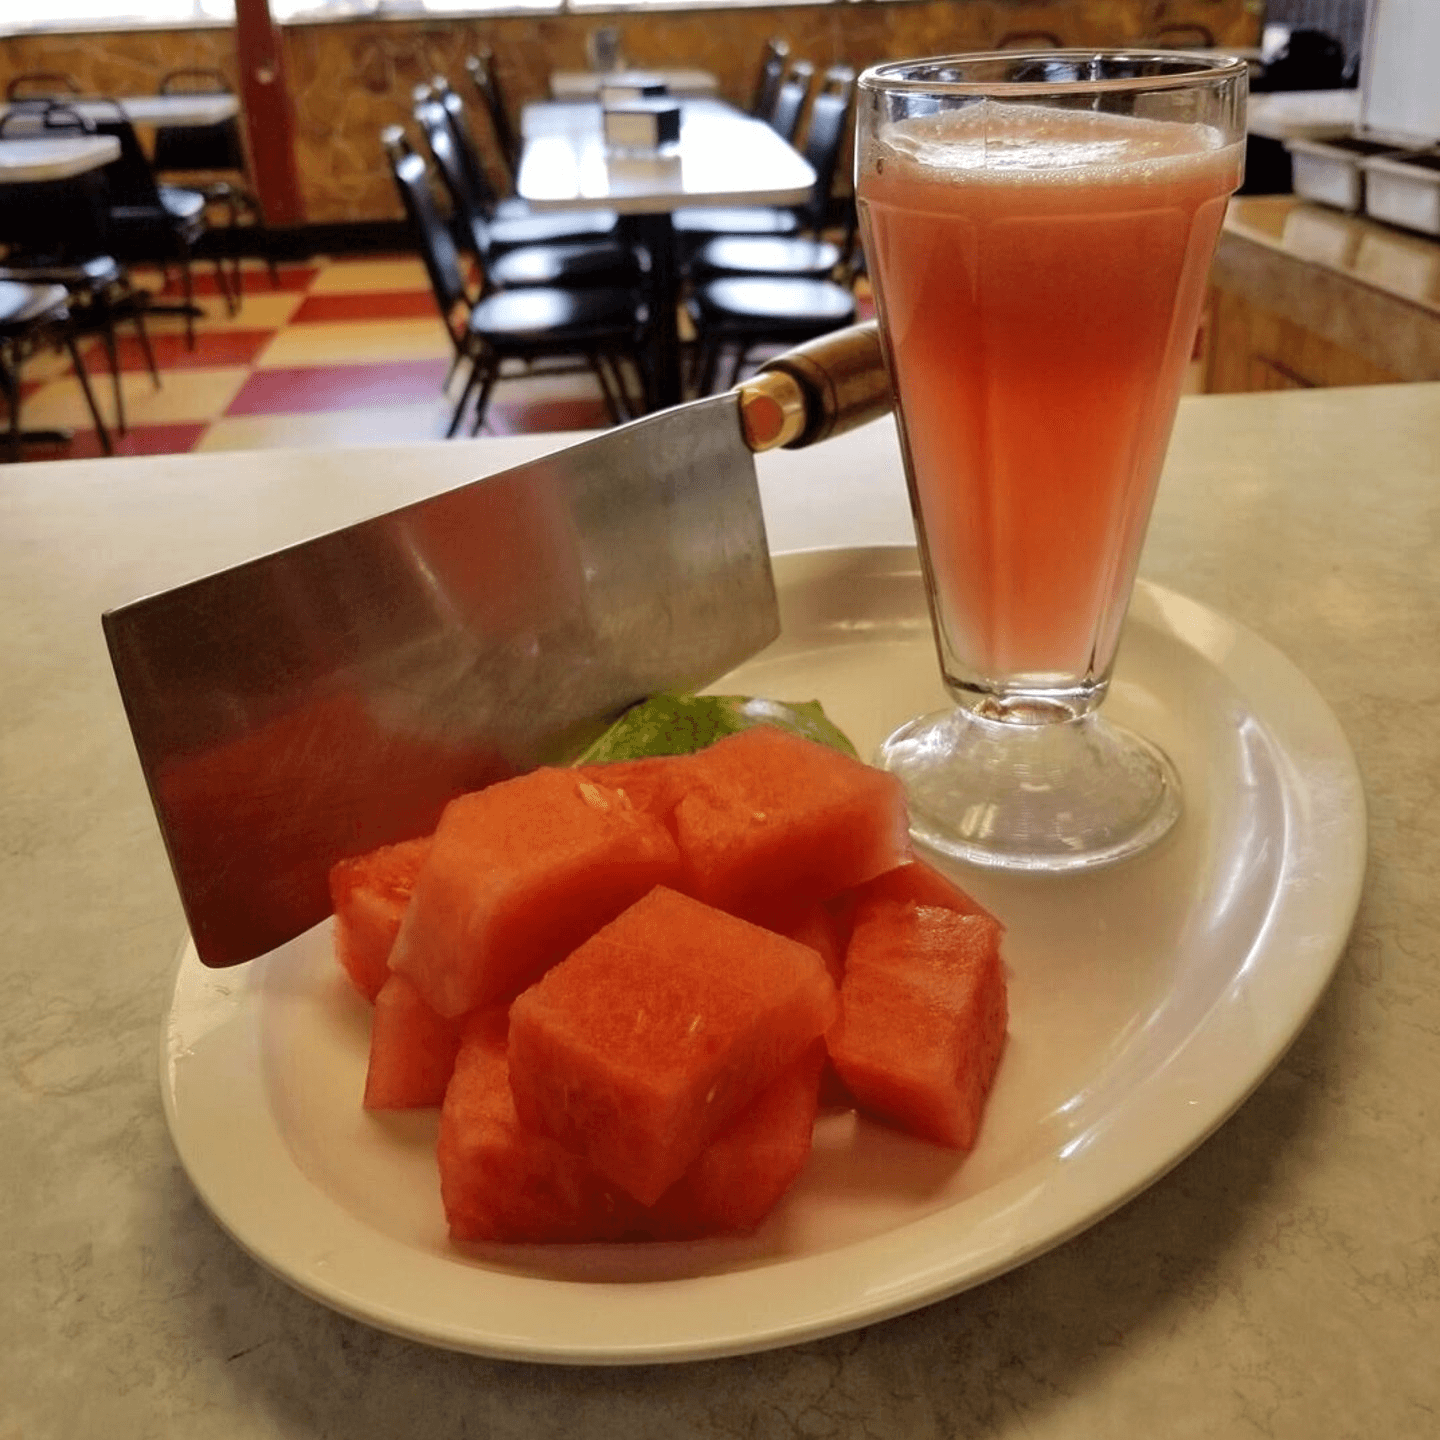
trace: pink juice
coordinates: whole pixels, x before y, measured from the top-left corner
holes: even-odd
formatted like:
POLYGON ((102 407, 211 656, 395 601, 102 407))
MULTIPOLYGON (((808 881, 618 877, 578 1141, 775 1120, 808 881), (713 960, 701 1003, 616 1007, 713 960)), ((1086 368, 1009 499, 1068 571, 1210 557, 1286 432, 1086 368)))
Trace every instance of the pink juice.
POLYGON ((983 690, 1102 687, 1113 657, 1199 316, 1213 247, 1240 168, 1240 150, 1207 128, 1078 111, 985 103, 901 123, 865 157, 857 188, 869 262, 888 345, 914 507, 928 566, 944 667, 951 684, 983 690))

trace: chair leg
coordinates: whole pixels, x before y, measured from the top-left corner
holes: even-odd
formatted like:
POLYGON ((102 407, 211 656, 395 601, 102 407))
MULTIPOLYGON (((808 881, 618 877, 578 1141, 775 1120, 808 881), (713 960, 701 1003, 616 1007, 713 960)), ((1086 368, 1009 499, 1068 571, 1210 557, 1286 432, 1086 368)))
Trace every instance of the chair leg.
POLYGON ((238 312, 239 304, 234 295, 226 268, 224 255, 217 254, 214 259, 214 264, 218 287, 226 309, 227 314, 233 317, 238 312))
POLYGON ((737 342, 735 354, 726 388, 734 388, 738 382, 748 353, 748 347, 742 342, 737 342))
POLYGON ((132 316, 140 343, 154 387, 158 389, 162 388, 161 377, 153 350, 142 310, 136 309, 132 316))
POLYGON ((98 313, 101 329, 101 338, 104 345, 111 373, 116 419, 116 431, 122 435, 128 434, 128 430, 124 408, 122 380, 113 312, 106 297, 102 294, 95 294, 92 303, 98 313))
POLYGON ((85 367, 72 333, 67 330, 64 337, 64 342, 83 392, 105 454, 110 455, 114 453, 113 444, 96 402, 85 367))
POLYGON ((11 344, 7 342, 0 354, 0 384, 3 388, 9 411, 9 421, 7 431, 7 449, 10 460, 18 462, 23 458, 22 434, 20 420, 21 394, 19 382, 18 364, 11 344))
POLYGON ((468 359, 470 367, 461 393, 454 407, 449 426, 446 433, 446 438, 453 438, 458 431, 464 412, 482 377, 482 355, 468 355, 458 354, 456 360, 457 365, 468 359))
POLYGON ((496 360, 487 365, 484 377, 476 401, 475 417, 471 429, 471 436, 478 435, 482 427, 488 407, 499 373, 499 361, 496 360))
POLYGON ((593 353, 586 356, 590 366, 598 381, 611 422, 615 425, 621 424, 625 418, 620 401, 617 397, 612 379, 606 367, 606 357, 593 353))
POLYGON ((700 340, 696 358, 697 363, 696 390, 697 396, 702 397, 711 393, 719 360, 720 345, 710 337, 700 340))
MULTIPOLYGON (((235 254, 231 258, 231 277, 233 289, 233 303, 230 309, 230 315, 237 314, 243 303, 243 258, 237 245, 235 254)), ((240 221, 238 199, 232 190, 227 201, 230 234, 233 239, 237 235, 240 221)))
POLYGON ((189 245, 181 240, 183 253, 180 261, 187 349, 193 351, 195 347, 195 301, 193 275, 191 267, 189 245))

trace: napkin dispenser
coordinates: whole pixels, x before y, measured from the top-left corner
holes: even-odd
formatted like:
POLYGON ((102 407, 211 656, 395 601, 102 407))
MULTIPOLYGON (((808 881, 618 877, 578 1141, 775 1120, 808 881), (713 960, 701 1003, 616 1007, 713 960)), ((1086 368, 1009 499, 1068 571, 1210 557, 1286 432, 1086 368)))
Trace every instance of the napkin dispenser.
POLYGON ((604 102, 602 106, 604 138, 609 149, 624 152, 655 152, 678 142, 680 134, 680 106, 673 101, 657 97, 642 97, 615 103, 604 102))
POLYGON ((661 76, 643 71, 620 71, 605 75, 600 83, 599 94, 602 105, 621 104, 640 99, 664 98, 668 93, 668 82, 661 76))

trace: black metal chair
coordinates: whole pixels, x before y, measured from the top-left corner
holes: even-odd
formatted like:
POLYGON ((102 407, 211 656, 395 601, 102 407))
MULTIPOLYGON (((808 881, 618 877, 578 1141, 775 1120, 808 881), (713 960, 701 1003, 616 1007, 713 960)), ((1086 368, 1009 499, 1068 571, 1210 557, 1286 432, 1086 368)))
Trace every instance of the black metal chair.
POLYGON ((467 57, 465 62, 466 68, 488 114, 499 153, 508 173, 512 188, 518 169, 521 151, 521 138, 511 118, 509 108, 498 77, 493 51, 485 48, 467 57))
POLYGON ((1004 32, 995 43, 994 49, 1030 49, 1063 48, 1063 42, 1060 36, 1054 32, 1042 29, 1029 29, 1004 32))
POLYGON ((527 217, 533 213, 527 203, 515 195, 502 196, 493 184, 470 120, 470 112, 463 99, 445 76, 437 75, 428 83, 416 86, 412 96, 413 108, 428 100, 438 101, 444 108, 462 158, 471 187, 486 217, 491 220, 515 217, 527 217))
POLYGON ((11 78, 7 84, 5 95, 7 101, 18 102, 80 96, 82 92, 80 85, 73 76, 62 72, 26 72, 11 78))
POLYGON ((813 84, 815 66, 810 62, 802 59, 792 62, 780 86, 770 113, 764 117, 774 130, 789 143, 793 143, 800 126, 800 121, 813 84))
POLYGON ((116 325, 122 321, 133 322, 149 373, 156 388, 160 388, 160 375, 145 323, 147 297, 132 286, 127 273, 112 256, 101 254, 72 263, 35 261, 0 265, 0 281, 33 285, 59 285, 65 289, 73 333, 98 335, 104 347, 111 374, 116 428, 121 435, 128 433, 124 404, 122 374, 116 325))
POLYGON ((790 49, 788 42, 781 37, 774 37, 767 42, 762 52, 761 60, 748 107, 749 113, 753 116, 767 121, 771 119, 785 73, 790 49))
MULTIPOLYGON (((250 231, 259 255, 266 260, 273 288, 279 286, 279 274, 270 248, 263 207, 251 180, 249 161, 238 116, 205 125, 157 125, 150 164, 156 175, 184 177, 184 183, 204 194, 208 204, 221 208, 227 216, 231 242, 238 242, 241 227, 250 231)), ((233 95, 228 79, 218 70, 192 67, 168 72, 159 83, 158 94, 233 95)), ((237 243, 231 279, 237 301, 244 291, 241 257, 237 243)))
MULTIPOLYGON (((806 201, 798 208, 754 206, 681 209, 675 212, 674 225, 688 263, 693 263, 695 254, 718 237, 751 236, 782 237, 806 234, 817 240, 828 219, 832 185, 847 132, 854 95, 855 74, 849 67, 837 66, 827 70, 821 90, 812 105, 803 153, 817 176, 806 201)), ((709 268, 717 268, 724 255, 709 262, 709 268)), ((814 252, 809 252, 811 265, 819 258, 814 252)), ((798 250, 793 258, 797 262, 802 258, 798 250)), ((834 269, 833 263, 820 273, 834 269)), ((837 250, 835 264, 842 258, 837 250)))
POLYGON ((410 148, 400 127, 387 127, 380 138, 458 362, 467 362, 470 369, 446 434, 455 434, 472 397, 476 398, 472 433, 479 431, 504 363, 517 360, 529 368, 539 361, 582 358, 597 377, 611 419, 618 423, 637 412, 629 397, 621 362, 639 363, 639 339, 644 320, 643 304, 635 291, 618 288, 564 289, 548 285, 493 292, 476 300, 467 289, 454 240, 436 201, 425 160, 410 148))
POLYGON ((519 284, 590 283, 635 283, 639 267, 633 252, 616 238, 617 216, 607 211, 487 218, 484 195, 476 190, 475 167, 469 163, 443 101, 434 97, 417 102, 413 113, 451 199, 457 240, 486 268, 490 285, 505 289, 519 284))
MULTIPOLYGON (((23 389, 19 376, 25 360, 37 345, 49 341, 67 350, 105 454, 113 454, 113 443, 99 411, 75 337, 67 303, 67 292, 62 285, 0 281, 0 389, 5 395, 9 413, 8 452, 11 459, 21 460, 27 436, 22 424, 23 389)), ((34 438, 61 439, 60 435, 34 438)))
POLYGON ((696 334, 694 371, 696 392, 703 395, 712 392, 721 355, 728 348, 734 352, 727 385, 734 386, 753 350, 766 346, 794 346, 855 322, 857 305, 852 290, 828 280, 755 276, 741 276, 708 281, 696 287, 687 303, 696 334))
MULTIPOLYGON (((98 334, 105 348, 111 370, 117 431, 127 433, 116 326, 123 322, 133 323, 150 374, 157 389, 161 382, 145 322, 150 297, 133 285, 126 269, 105 249, 108 237, 106 186, 96 174, 89 172, 66 179, 6 187, 4 221, 0 226, 0 242, 8 248, 0 279, 33 285, 63 285, 67 293, 71 322, 77 335, 98 334)), ((0 120, 0 133, 92 133, 92 129, 77 111, 61 102, 23 103, 0 120)))
MULTIPOLYGON (((124 263, 148 262, 180 269, 184 302, 176 308, 185 318, 187 346, 194 348, 194 319, 197 313, 192 268, 195 246, 208 228, 205 194, 197 190, 160 184, 121 105, 113 100, 87 101, 87 114, 98 106, 106 108, 93 121, 96 133, 113 135, 120 144, 120 157, 102 170, 108 193, 108 250, 124 263)), ((232 315, 238 307, 222 257, 215 257, 215 270, 221 294, 232 315)), ((156 305, 151 308, 158 312, 170 307, 156 305)))
MULTIPOLYGON (((853 112, 855 77, 850 67, 837 66, 827 71, 822 89, 812 104, 804 154, 817 176, 808 201, 796 211, 777 211, 777 216, 794 216, 798 235, 720 233, 703 244, 688 259, 689 274, 696 280, 750 274, 771 274, 788 278, 819 279, 839 277, 853 253, 854 219, 853 202, 846 208, 841 244, 822 237, 831 219, 831 192, 853 112)), ((692 227, 689 233, 693 238, 698 232, 692 227)))

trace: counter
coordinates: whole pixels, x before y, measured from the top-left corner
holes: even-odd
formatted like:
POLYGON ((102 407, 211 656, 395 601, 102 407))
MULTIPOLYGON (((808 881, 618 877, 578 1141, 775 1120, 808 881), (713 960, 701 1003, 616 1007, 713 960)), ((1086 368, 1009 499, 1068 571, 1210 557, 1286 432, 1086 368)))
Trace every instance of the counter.
MULTIPOLYGON (((183 924, 100 640, 102 608, 557 444, 542 436, 376 450, 249 453, 21 465, 0 470, 0 844, 0 957, 9 997, 0 1020, 0 1228, 0 1436, 132 1440, 329 1436, 648 1437, 796 1434, 1085 1440, 1116 1435, 1430 1438, 1440 1406, 1440 1370, 1426 1358, 1440 1329, 1440 1159, 1433 1113, 1440 1082, 1440 825, 1434 795, 1440 768, 1440 384, 1185 400, 1141 573, 1239 619, 1305 671, 1352 738, 1370 803, 1370 864, 1357 920, 1334 980, 1299 1039, 1241 1109, 1188 1159, 1114 1215, 1023 1267, 929 1308, 847 1334, 753 1357, 638 1370, 534 1367, 459 1356, 389 1337, 321 1307, 266 1272, 216 1227, 178 1165, 161 1114, 156 1060, 183 924)), ((761 459, 763 492, 774 548, 903 542, 909 534, 893 429, 887 420, 814 450, 761 459)))
POLYGON ((1440 379, 1440 241, 1288 195, 1233 197, 1213 266, 1205 389, 1218 392, 1440 379))

